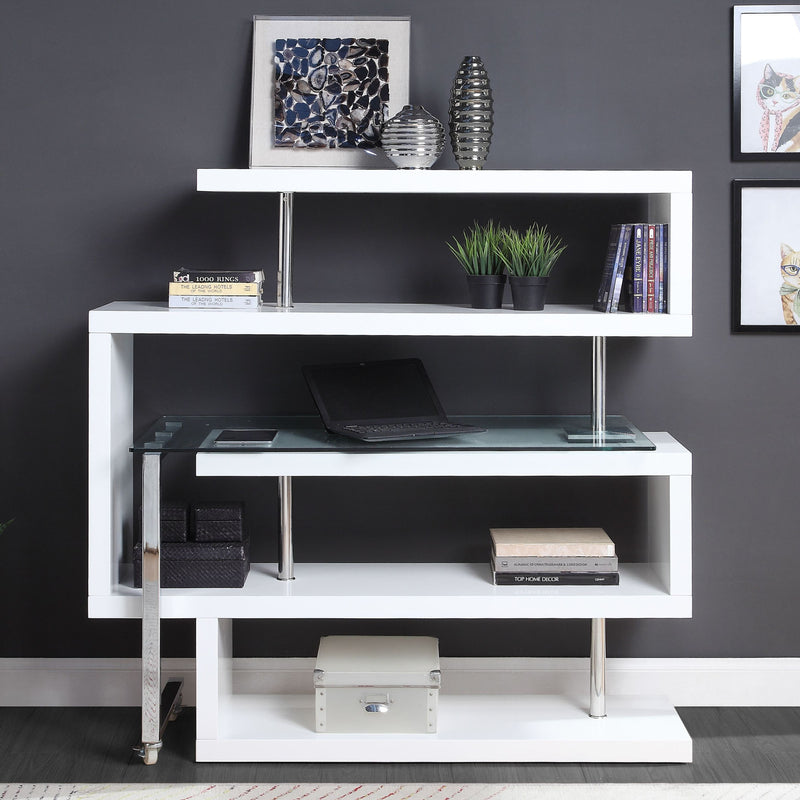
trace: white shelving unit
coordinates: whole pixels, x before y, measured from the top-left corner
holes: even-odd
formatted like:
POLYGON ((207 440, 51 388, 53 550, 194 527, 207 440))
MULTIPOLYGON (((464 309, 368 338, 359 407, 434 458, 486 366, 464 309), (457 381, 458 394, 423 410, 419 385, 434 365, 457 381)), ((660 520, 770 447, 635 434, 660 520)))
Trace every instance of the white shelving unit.
MULTIPOLYGON (((232 667, 232 620, 244 618, 482 619, 607 618, 686 618, 691 616, 691 454, 666 432, 645 433, 656 446, 653 451, 510 451, 350 453, 338 452, 197 453, 196 474, 206 476, 459 476, 484 475, 635 476, 647 479, 646 563, 621 565, 619 587, 495 587, 489 581, 488 566, 471 564, 296 564, 294 581, 277 580, 278 564, 254 564, 244 589, 163 589, 155 617, 197 620, 197 759, 204 761, 691 761, 692 743, 676 713, 662 698, 609 698, 606 718, 589 718, 586 698, 497 693, 497 686, 475 696, 449 695, 444 674, 438 734, 366 737, 314 733, 311 676, 307 695, 244 694, 234 686, 232 667)), ((133 346, 137 334, 252 335, 579 336, 605 343, 606 337, 691 336, 691 174, 686 172, 406 171, 269 168, 245 170, 198 170, 199 191, 281 193, 284 212, 287 194, 319 192, 398 193, 634 194, 647 199, 651 221, 670 223, 669 314, 601 314, 580 306, 548 306, 544 312, 484 311, 439 305, 327 304, 267 305, 258 312, 169 310, 165 303, 115 302, 90 312, 89 441, 89 616, 97 618, 143 618, 142 590, 132 589, 123 544, 132 529, 133 346)))

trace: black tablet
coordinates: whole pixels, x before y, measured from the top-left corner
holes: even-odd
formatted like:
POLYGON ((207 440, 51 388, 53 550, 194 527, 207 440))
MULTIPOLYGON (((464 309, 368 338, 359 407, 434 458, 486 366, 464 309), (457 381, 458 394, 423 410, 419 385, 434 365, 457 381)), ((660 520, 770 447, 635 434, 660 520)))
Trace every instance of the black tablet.
POLYGON ((233 428, 221 430, 214 440, 213 445, 220 447, 258 447, 270 445, 273 441, 277 433, 277 429, 251 428, 246 428, 236 429, 233 428))

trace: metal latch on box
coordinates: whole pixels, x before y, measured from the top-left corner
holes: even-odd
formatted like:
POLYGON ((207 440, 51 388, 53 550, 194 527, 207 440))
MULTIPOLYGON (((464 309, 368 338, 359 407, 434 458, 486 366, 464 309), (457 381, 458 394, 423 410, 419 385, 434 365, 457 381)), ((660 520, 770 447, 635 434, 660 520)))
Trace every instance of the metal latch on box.
POLYGON ((364 695, 360 700, 365 712, 372 713, 388 713, 390 709, 391 700, 388 692, 381 694, 364 695))

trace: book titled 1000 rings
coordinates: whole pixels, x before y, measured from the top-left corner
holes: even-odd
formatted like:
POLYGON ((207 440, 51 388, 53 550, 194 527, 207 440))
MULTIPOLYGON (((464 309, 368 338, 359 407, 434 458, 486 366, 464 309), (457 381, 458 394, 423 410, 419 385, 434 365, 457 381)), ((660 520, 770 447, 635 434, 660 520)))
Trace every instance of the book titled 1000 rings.
POLYGON ((218 271, 182 269, 173 271, 172 279, 169 284, 168 305, 170 309, 177 308, 225 310, 258 310, 262 303, 261 297, 264 275, 263 270, 244 270, 240 271, 224 270, 218 271))

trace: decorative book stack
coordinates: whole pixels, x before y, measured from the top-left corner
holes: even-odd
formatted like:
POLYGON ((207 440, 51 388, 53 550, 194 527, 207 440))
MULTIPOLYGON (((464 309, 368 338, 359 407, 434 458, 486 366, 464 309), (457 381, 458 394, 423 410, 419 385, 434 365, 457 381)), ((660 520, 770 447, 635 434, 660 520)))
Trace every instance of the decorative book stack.
POLYGON ((622 310, 638 313, 667 313, 667 290, 669 274, 668 224, 624 223, 612 226, 600 284, 594 305, 595 311, 614 312, 622 310))
POLYGON ((618 562, 614 543, 602 528, 490 528, 492 544, 491 566, 494 585, 619 585, 618 562))
POLYGON ((262 303, 261 297, 264 274, 262 270, 238 271, 211 271, 182 269, 173 271, 173 279, 169 285, 169 307, 172 308, 258 310, 262 303))

